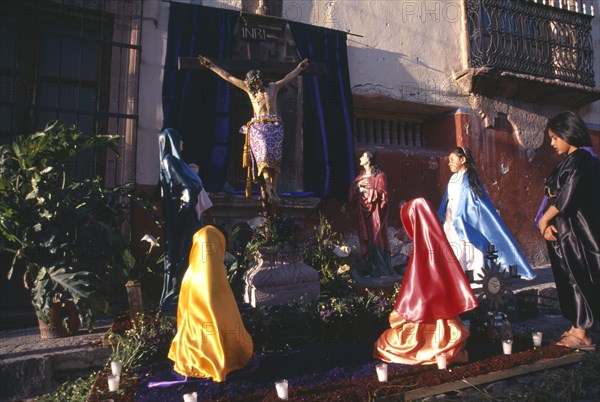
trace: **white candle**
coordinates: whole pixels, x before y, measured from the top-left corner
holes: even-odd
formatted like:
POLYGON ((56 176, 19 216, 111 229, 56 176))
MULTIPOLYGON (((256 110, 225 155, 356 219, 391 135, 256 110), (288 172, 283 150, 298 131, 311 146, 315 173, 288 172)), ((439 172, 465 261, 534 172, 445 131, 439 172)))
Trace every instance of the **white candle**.
POLYGON ((280 399, 287 400, 288 398, 288 381, 284 379, 284 380, 277 381, 275 384, 277 393, 277 395, 280 399))
POLYGON ((503 350, 503 354, 508 355, 512 353, 512 340, 508 339, 502 341, 503 350))
POLYGON ((183 401, 186 402, 197 402, 197 392, 192 392, 194 393, 187 393, 183 395, 183 401))
POLYGON ((436 356, 436 360, 438 368, 439 369, 443 369, 444 371, 447 367, 447 358, 445 353, 441 353, 437 355, 436 356))
POLYGON ((533 345, 535 347, 541 347, 542 345, 542 332, 534 332, 532 333, 533 345))
POLYGON ((110 375, 107 377, 108 381, 108 387, 110 392, 113 392, 118 391, 119 387, 119 384, 120 376, 116 375, 110 375))
POLYGON ((381 363, 377 365, 376 366, 376 371, 379 383, 380 382, 387 382, 388 380, 388 367, 386 363, 381 363))
POLYGON ((111 364, 111 370, 113 375, 120 376, 122 368, 122 362, 120 361, 112 361, 111 364))

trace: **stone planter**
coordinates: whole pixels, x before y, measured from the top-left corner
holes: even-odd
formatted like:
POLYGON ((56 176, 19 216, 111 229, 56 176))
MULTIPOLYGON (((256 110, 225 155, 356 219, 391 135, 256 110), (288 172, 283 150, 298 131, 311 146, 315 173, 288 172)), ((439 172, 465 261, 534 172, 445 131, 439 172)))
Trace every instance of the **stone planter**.
POLYGON ((48 315, 50 322, 46 323, 38 318, 38 325, 40 332, 40 337, 43 339, 51 339, 77 335, 79 332, 79 328, 81 323, 74 304, 72 300, 69 300, 63 304, 61 303, 54 303, 50 308, 48 315))
POLYGON ((298 259, 290 250, 280 248, 266 249, 260 251, 256 259, 256 264, 247 270, 244 275, 245 290, 244 295, 245 302, 250 304, 254 307, 262 306, 281 305, 302 297, 315 298, 319 296, 320 290, 319 273, 314 269, 298 259))

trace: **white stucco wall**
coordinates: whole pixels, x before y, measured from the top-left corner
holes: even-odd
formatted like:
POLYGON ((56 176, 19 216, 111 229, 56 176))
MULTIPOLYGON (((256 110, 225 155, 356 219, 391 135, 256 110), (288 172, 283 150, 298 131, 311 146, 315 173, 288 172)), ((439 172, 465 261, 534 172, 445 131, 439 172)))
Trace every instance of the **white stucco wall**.
MULTIPOLYGON (((354 94, 375 94, 413 102, 457 107, 469 107, 468 96, 456 84, 452 75, 464 69, 462 0, 284 0, 282 16, 287 19, 349 32, 348 41, 348 54, 351 86, 354 94)), ((162 124, 162 77, 168 27, 169 3, 158 0, 146 0, 144 4, 144 18, 142 30, 142 49, 137 160, 137 183, 144 185, 155 185, 158 180, 158 153, 157 136, 162 124)), ((600 18, 593 19, 594 60, 596 87, 600 82, 600 18)), ((600 128, 600 101, 579 110, 585 120, 597 129, 600 128)), ((240 10, 242 0, 190 0, 189 3, 240 10)))
POLYGON ((466 95, 455 84, 453 74, 463 69, 461 53, 462 9, 461 1, 454 0, 442 1, 423 0, 419 1, 397 0, 344 0, 310 1, 284 0, 282 14, 285 18, 348 32, 348 54, 350 75, 353 94, 376 94, 414 102, 461 107, 468 105, 466 95))

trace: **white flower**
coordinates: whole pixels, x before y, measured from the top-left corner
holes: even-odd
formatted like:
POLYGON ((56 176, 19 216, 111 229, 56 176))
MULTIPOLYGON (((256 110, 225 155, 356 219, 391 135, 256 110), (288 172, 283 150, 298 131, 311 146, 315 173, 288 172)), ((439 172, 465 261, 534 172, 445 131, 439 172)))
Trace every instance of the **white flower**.
POLYGON ((351 267, 347 264, 343 264, 345 265, 342 265, 338 268, 337 273, 340 274, 350 271, 351 267))
POLYGON ((256 217, 251 219, 247 221, 247 223, 250 227, 253 230, 257 230, 255 229, 262 228, 265 224, 266 218, 263 216, 258 216, 256 217))
POLYGON ((344 258, 349 256, 351 251, 350 247, 348 246, 342 246, 336 245, 333 251, 338 257, 344 258))
POLYGON ((141 239, 141 241, 145 241, 149 243, 151 247, 160 247, 160 244, 159 244, 157 239, 151 235, 149 234, 145 234, 141 239))

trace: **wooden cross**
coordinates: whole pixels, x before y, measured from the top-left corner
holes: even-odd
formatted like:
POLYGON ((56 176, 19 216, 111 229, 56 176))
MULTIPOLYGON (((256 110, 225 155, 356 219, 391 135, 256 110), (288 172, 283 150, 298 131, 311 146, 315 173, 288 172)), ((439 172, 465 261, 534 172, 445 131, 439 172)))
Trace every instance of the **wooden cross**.
MULTIPOLYGON (((284 76, 298 66, 298 62, 285 62, 275 61, 253 60, 213 60, 214 64, 234 75, 239 75, 243 78, 248 71, 253 69, 260 70, 263 75, 274 76, 284 76)), ((179 57, 178 64, 179 71, 198 70, 203 69, 196 57, 179 57)), ((300 75, 326 75, 326 67, 325 63, 314 63, 309 61, 308 67, 301 72, 300 75)))

